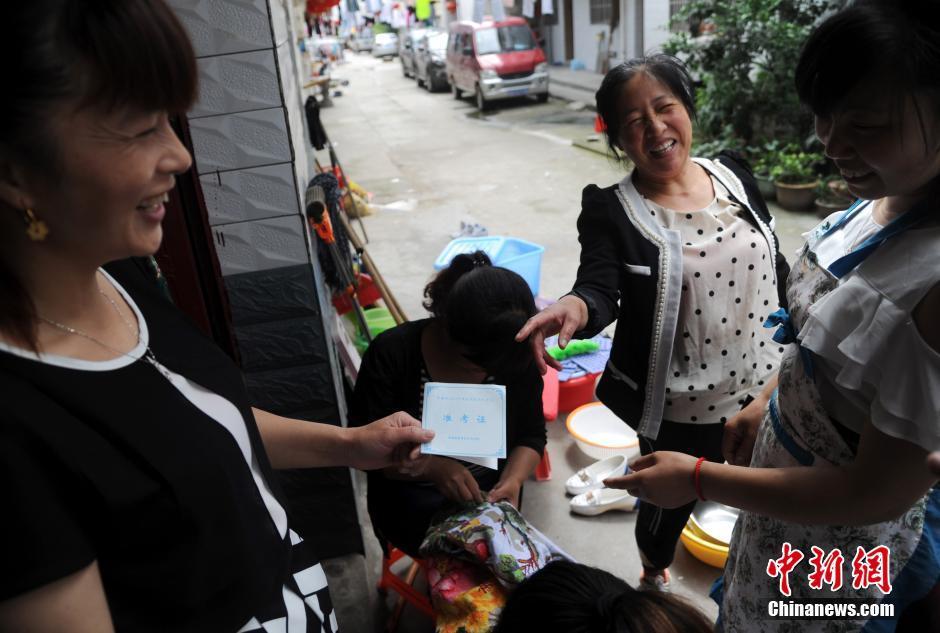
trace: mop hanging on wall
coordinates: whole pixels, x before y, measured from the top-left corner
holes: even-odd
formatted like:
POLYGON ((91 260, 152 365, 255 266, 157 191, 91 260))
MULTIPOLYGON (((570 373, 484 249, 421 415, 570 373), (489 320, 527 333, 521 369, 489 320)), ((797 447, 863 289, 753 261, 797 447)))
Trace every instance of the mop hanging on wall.
POLYGON ((336 177, 328 173, 321 173, 313 177, 308 185, 305 196, 305 214, 310 227, 317 237, 317 255, 327 283, 333 290, 335 295, 343 295, 351 302, 354 314, 361 334, 367 342, 372 341, 362 308, 357 298, 358 276, 350 248, 346 226, 341 217, 339 207, 340 191, 336 177))

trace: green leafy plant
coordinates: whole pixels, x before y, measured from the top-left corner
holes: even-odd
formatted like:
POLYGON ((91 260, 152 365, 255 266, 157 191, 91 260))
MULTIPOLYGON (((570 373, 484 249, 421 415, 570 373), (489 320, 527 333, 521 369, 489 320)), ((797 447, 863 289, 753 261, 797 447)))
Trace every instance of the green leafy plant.
POLYGON ((772 180, 786 184, 802 184, 815 182, 817 178, 817 165, 824 159, 820 153, 803 151, 790 145, 788 148, 776 154, 776 161, 770 171, 770 176, 772 180))
POLYGON ((783 149, 783 143, 778 140, 774 140, 757 147, 749 147, 746 152, 752 164, 755 177, 769 179, 772 171, 778 161, 777 156, 783 149))
POLYGON ((717 135, 708 134, 704 133, 695 135, 693 145, 693 155, 708 158, 714 158, 722 151, 727 149, 741 151, 744 149, 745 145, 740 139, 735 136, 733 129, 730 125, 726 125, 721 129, 717 135))
POLYGON ((785 143, 801 141, 812 132, 812 116, 799 104, 794 87, 794 72, 802 44, 819 18, 827 12, 845 4, 845 0, 692 0, 676 15, 675 22, 690 26, 690 31, 676 33, 663 49, 684 61, 699 84, 696 96, 699 123, 697 133, 704 139, 728 139, 725 127, 730 126, 733 138, 742 140, 745 145, 760 145, 759 139, 780 139, 785 143))

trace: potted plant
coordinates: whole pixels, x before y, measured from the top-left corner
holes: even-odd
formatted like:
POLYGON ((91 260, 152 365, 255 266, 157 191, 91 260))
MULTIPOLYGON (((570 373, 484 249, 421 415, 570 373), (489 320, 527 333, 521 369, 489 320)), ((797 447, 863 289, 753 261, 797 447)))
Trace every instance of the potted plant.
POLYGON ((821 161, 822 157, 819 153, 802 151, 791 147, 777 153, 776 161, 771 170, 771 176, 774 182, 777 200, 780 205, 789 210, 804 210, 812 207, 815 199, 818 182, 815 169, 816 164, 821 161))
POLYGON ((766 201, 775 200, 776 192, 771 173, 775 165, 778 153, 784 149, 783 144, 778 140, 774 139, 747 148, 747 154, 753 166, 753 173, 760 192, 766 201))
POLYGON ((775 165, 775 154, 769 153, 764 153, 754 161, 754 176, 760 192, 766 201, 775 200, 776 192, 773 180, 770 173, 775 165))
POLYGON ((854 196, 850 193, 846 184, 842 178, 836 175, 831 175, 824 178, 817 188, 817 197, 815 201, 816 214, 821 218, 824 218, 835 212, 848 208, 854 200, 854 196))

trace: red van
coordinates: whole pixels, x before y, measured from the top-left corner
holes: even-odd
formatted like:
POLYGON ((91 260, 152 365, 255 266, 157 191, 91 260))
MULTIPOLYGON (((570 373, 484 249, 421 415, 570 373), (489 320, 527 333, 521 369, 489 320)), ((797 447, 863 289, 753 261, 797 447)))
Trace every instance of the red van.
POLYGON ((531 95, 541 102, 547 101, 549 88, 548 64, 534 34, 524 19, 517 17, 511 17, 497 22, 487 21, 481 23, 459 22, 451 24, 446 59, 446 73, 456 99, 465 94, 474 94, 478 110, 484 111, 490 102, 501 99, 531 95))

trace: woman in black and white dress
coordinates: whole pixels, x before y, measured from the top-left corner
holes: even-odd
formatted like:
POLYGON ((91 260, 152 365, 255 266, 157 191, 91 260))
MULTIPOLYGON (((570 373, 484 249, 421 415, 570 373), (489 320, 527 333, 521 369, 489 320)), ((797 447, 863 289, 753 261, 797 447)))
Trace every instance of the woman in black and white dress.
POLYGON ((1 29, 9 81, 0 109, 0 397, 4 403, 0 416, 0 561, 0 631, 261 631, 276 623, 284 630, 336 631, 325 575, 312 552, 290 528, 271 468, 347 465, 364 468, 414 464, 415 444, 430 439, 412 418, 400 413, 355 430, 293 420, 252 408, 238 368, 165 300, 145 262, 160 246, 167 194, 192 161, 169 125, 168 114, 186 112, 196 93, 196 64, 187 35, 163 0, 40 0, 9 5, 1 29))

